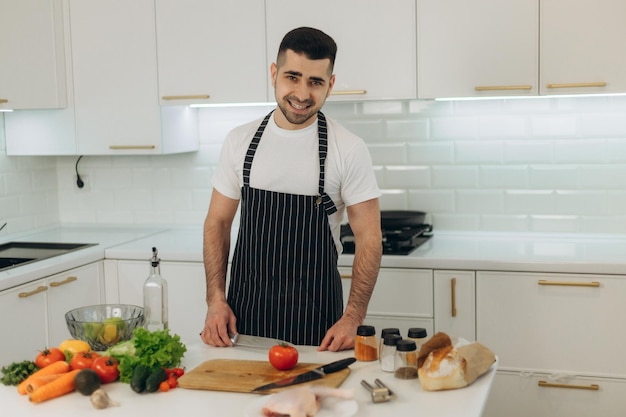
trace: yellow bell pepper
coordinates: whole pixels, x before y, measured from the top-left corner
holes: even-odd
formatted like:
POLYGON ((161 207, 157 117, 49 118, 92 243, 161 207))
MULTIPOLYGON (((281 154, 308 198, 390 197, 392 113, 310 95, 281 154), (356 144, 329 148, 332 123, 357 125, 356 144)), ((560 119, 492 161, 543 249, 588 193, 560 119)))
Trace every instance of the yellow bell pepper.
POLYGON ((80 340, 73 339, 69 339, 62 342, 58 347, 62 351, 67 355, 68 351, 73 357, 76 353, 85 352, 91 352, 91 347, 87 342, 80 340))

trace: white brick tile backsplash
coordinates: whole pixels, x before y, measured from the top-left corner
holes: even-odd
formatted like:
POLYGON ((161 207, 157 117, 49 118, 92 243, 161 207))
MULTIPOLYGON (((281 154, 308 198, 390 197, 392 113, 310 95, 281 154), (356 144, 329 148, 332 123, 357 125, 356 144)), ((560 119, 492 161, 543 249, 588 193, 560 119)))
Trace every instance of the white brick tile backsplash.
POLYGON ((451 141, 447 142, 438 141, 436 142, 426 142, 412 143, 408 145, 409 154, 408 157, 408 162, 413 164, 422 165, 452 164, 454 161, 454 142, 451 141))
POLYGON ((385 170, 383 188, 399 188, 403 189, 420 188, 426 188, 430 186, 430 170, 428 167, 420 166, 388 166, 385 170))
POLYGON ((432 188, 476 188, 478 185, 478 166, 436 166, 432 168, 432 188))
MULTIPOLYGON (((382 195, 382 209, 406 209, 426 211, 436 230, 457 230, 612 233, 626 233, 626 97, 560 97, 556 98, 502 99, 481 101, 441 102, 431 101, 327 102, 323 112, 365 140, 370 149, 382 195)), ((88 185, 80 191, 75 185, 75 164, 78 156, 10 157, 5 155, 4 116, 0 114, 0 221, 8 221, 11 233, 51 223, 118 223, 202 225, 210 199, 212 174, 218 162, 224 138, 233 127, 264 116, 273 106, 259 106, 199 109, 200 150, 193 153, 156 156, 84 156, 78 169, 88 185)))

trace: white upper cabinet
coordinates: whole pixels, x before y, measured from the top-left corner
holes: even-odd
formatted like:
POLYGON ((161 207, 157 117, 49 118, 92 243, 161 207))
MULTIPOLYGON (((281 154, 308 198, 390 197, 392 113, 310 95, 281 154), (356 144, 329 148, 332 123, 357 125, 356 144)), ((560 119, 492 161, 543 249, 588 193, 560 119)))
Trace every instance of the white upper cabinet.
POLYGON ((264 102, 268 100, 266 87, 269 73, 265 50, 265 17, 264 2, 256 0, 223 1, 215 0, 156 0, 156 25, 158 56, 158 80, 160 101, 162 105, 186 103, 231 103, 264 102))
POLYGON ((186 106, 159 107, 155 23, 155 9, 153 0, 66 0, 66 45, 71 59, 68 64, 68 108, 63 110, 14 112, 5 115, 6 145, 8 155, 94 155, 163 154, 193 151, 198 149, 197 111, 186 106))
POLYGON ((61 108, 66 106, 66 95, 62 4, 62 0, 0 0, 0 109, 30 109, 61 108))
POLYGON ((419 98, 502 96, 538 95, 538 0, 478 0, 474 1, 460 0, 419 0, 417 13, 418 93, 419 98))
MULTIPOLYGON (((301 26, 311 26, 326 32, 336 41, 338 48, 334 71, 336 78, 332 100, 416 99, 416 63, 415 0, 320 0, 313 2, 286 0, 266 0, 267 41, 267 64, 275 62, 279 45, 283 37, 288 31, 301 26)), ((274 91, 268 79, 268 97, 274 100, 274 91)))
POLYGON ((626 54, 623 43, 626 38, 626 2, 622 0, 541 0, 541 41, 540 45, 541 57, 541 94, 626 93, 626 54))

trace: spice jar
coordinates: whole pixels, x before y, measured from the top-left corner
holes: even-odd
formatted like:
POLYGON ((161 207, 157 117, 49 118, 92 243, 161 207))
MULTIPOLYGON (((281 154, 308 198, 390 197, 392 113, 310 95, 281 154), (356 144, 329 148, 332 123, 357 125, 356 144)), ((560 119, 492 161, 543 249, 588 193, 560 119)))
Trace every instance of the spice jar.
MULTIPOLYGON (((383 328, 381 332, 381 337, 380 337, 378 350, 379 354, 379 362, 381 359, 384 341, 385 337, 389 334, 391 334, 400 335, 400 331, 399 328, 383 328)), ((394 351, 395 349, 395 343, 394 345, 394 351)))
POLYGON ((414 379, 418 377, 417 366, 417 358, 416 345, 414 341, 409 339, 404 339, 397 342, 396 347, 396 351, 394 361, 394 377, 401 379, 414 379))
POLYGON ((408 329, 408 339, 414 340, 416 344, 416 350, 418 354, 422 345, 427 341, 427 333, 426 329, 414 327, 408 329))
POLYGON ((355 358, 360 361, 373 361, 378 359, 378 348, 376 338, 375 326, 362 325, 357 328, 357 334, 355 342, 355 358))
POLYGON ((381 369, 386 372, 394 372, 394 365, 396 349, 396 345, 398 341, 402 340, 402 338, 399 334, 387 333, 384 338, 382 347, 380 351, 379 358, 380 356, 381 369))

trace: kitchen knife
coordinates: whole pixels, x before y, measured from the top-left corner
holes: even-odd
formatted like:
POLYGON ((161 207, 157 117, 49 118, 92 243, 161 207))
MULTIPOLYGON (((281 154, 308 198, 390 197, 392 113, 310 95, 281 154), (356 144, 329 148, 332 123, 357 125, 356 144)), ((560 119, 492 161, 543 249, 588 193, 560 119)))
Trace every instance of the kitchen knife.
POLYGON ((252 392, 261 392, 303 383, 315 380, 323 377, 328 374, 342 370, 346 368, 357 360, 354 358, 347 358, 334 362, 330 363, 295 376, 276 381, 272 383, 260 386, 252 390, 252 392))
POLYGON ((231 334, 230 339, 234 346, 238 346, 256 348, 264 348, 268 349, 276 345, 281 344, 291 345, 290 343, 277 339, 255 336, 240 334, 231 334))

